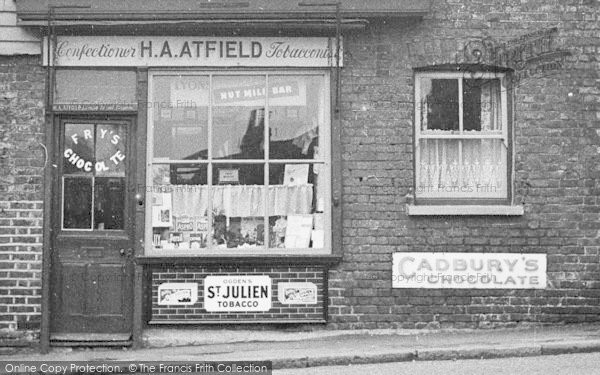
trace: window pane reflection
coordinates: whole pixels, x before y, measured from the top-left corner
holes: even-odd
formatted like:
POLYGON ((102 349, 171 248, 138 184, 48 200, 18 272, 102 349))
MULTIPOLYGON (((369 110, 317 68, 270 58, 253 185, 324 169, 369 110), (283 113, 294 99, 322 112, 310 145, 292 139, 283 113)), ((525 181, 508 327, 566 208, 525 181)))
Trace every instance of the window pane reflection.
POLYGON ((153 101, 148 104, 152 107, 154 119, 154 158, 165 158, 173 160, 184 160, 207 159, 208 150, 208 129, 209 79, 205 76, 181 75, 183 76, 158 76, 153 79, 153 101))
POLYGON ((94 229, 103 230, 120 230, 124 229, 124 216, 123 218, 125 199, 125 182, 124 178, 111 178, 99 177, 95 179, 94 196, 94 204, 95 208, 94 215, 94 229))
POLYGON ((92 229, 92 178, 84 177, 65 177, 63 184, 63 227, 66 229, 83 229, 87 230, 92 229))
POLYGON ((421 112, 420 116, 422 130, 459 130, 459 120, 458 79, 438 79, 422 78, 420 87, 421 93, 420 104, 421 112))
POLYGON ((213 90, 212 94, 213 102, 212 152, 215 159, 264 159, 264 131, 265 115, 264 111, 266 98, 265 76, 214 76, 213 81, 213 90))
POLYGON ((501 108, 500 79, 463 79, 463 129, 466 131, 496 131, 502 129, 501 108))
POLYGON ((321 76, 297 76, 287 75, 283 76, 269 76, 269 93, 270 159, 295 159, 316 158, 318 154, 318 144, 319 128, 324 125, 326 114, 326 93, 321 76))

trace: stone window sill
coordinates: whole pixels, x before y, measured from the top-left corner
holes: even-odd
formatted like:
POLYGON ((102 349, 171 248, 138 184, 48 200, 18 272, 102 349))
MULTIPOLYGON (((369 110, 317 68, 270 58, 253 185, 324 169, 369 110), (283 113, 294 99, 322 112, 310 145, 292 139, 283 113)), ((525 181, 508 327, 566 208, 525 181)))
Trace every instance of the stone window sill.
POLYGON ((493 216, 522 216, 524 212, 523 206, 518 205, 514 206, 500 205, 407 205, 407 212, 409 216, 493 216))

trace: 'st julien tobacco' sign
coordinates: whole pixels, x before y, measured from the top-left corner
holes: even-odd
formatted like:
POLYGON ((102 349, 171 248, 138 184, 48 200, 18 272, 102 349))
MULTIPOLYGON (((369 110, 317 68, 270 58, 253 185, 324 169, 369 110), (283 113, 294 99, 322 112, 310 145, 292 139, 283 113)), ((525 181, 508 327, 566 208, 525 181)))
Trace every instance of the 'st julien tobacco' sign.
POLYGON ((271 308, 272 291, 271 280, 269 276, 259 275, 231 275, 229 276, 207 276, 204 280, 204 308, 209 312, 238 312, 261 311, 269 311, 271 308))

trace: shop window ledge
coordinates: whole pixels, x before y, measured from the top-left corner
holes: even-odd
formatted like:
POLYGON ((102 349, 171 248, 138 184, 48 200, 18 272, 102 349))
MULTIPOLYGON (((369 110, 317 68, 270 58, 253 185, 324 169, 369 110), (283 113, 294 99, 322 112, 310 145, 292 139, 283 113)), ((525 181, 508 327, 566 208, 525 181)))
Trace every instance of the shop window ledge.
POLYGON ((407 205, 407 212, 409 216, 493 216, 521 216, 524 214, 524 210, 523 206, 517 205, 510 206, 506 205, 407 205))
POLYGON ((302 264, 315 265, 334 265, 341 262, 342 257, 338 255, 315 255, 311 256, 291 255, 250 255, 216 256, 139 256, 134 259, 136 263, 142 265, 160 265, 201 264, 283 264, 298 265, 302 264))

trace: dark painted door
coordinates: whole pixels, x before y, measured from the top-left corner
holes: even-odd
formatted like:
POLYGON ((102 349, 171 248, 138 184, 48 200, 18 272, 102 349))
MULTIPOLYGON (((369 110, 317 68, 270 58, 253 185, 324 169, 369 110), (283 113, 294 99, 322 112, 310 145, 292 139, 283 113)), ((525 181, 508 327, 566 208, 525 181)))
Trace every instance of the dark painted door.
POLYGON ((133 119, 104 117, 100 118, 65 118, 58 122, 60 139, 55 165, 58 170, 55 186, 53 237, 51 299, 51 341, 121 341, 130 339, 132 326, 133 285, 132 248, 133 221, 131 192, 132 176, 131 147, 133 135, 133 119))

